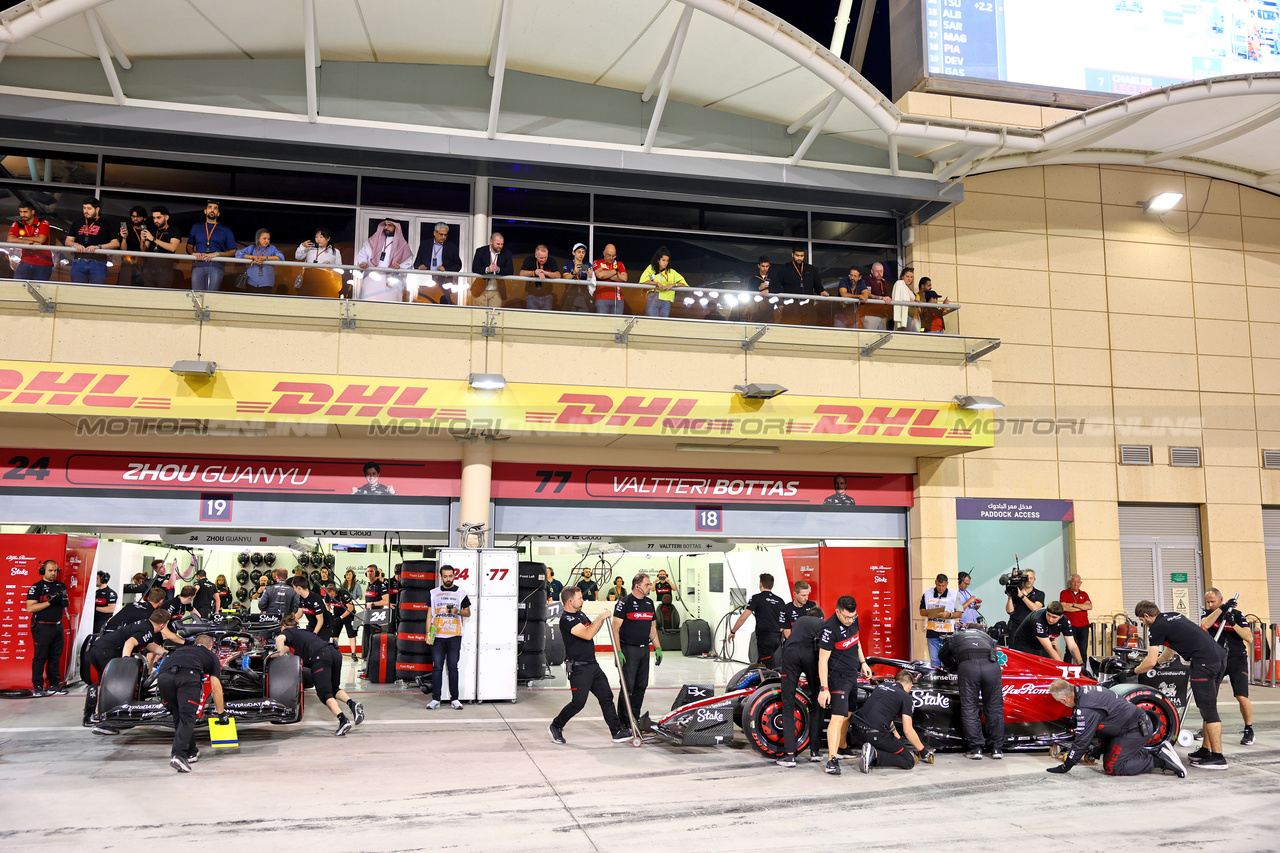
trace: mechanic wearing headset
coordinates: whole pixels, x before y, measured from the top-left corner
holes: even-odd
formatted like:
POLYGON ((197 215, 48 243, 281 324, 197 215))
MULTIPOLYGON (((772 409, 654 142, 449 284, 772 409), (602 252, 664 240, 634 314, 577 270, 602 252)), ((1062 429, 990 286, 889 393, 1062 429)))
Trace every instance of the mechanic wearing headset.
MULTIPOLYGON (((110 661, 115 658, 132 656, 136 649, 143 648, 152 658, 162 655, 166 652, 160 641, 167 639, 180 646, 186 642, 167 627, 170 620, 168 611, 162 608, 154 608, 146 619, 108 632, 98 637, 93 643, 86 657, 87 671, 83 674, 89 686, 86 696, 85 715, 86 723, 95 710, 99 685, 102 675, 110 661)), ((93 729, 96 735, 116 735, 119 731, 108 725, 100 724, 93 729)))
POLYGON ((830 775, 841 774, 837 756, 838 749, 845 741, 849 726, 849 715, 859 672, 870 679, 871 673, 860 645, 856 601, 853 596, 843 595, 837 600, 835 613, 825 621, 819 640, 818 673, 821 689, 818 695, 818 703, 822 708, 831 707, 831 716, 827 726, 827 739, 829 758, 824 771, 830 775))
MULTIPOLYGON (((815 687, 819 684, 818 667, 818 646, 824 627, 825 613, 815 604, 794 620, 786 630, 787 636, 779 652, 782 692, 782 720, 793 720, 800 675, 805 676, 810 697, 809 731, 810 762, 821 762, 819 739, 822 721, 813 694, 815 687)), ((779 766, 791 768, 796 766, 796 734, 794 725, 783 725, 784 754, 774 762, 779 766)))
POLYGON ((98 571, 94 602, 95 606, 93 631, 94 635, 101 633, 104 626, 115 610, 118 599, 117 593, 109 586, 110 574, 104 571, 98 571))
POLYGON ((1054 601, 1047 607, 1028 616, 1017 629, 1009 646, 1018 651, 1062 661, 1063 657, 1058 650, 1056 641, 1059 636, 1063 637, 1074 664, 1083 665, 1081 653, 1075 642, 1071 624, 1065 617, 1064 609, 1059 602, 1054 601))
MULTIPOLYGON (((353 641, 356 636, 356 631, 354 625, 354 600, 344 587, 338 585, 331 579, 324 593, 325 602, 333 618, 333 626, 331 640, 335 646, 339 644, 339 636, 344 625, 348 639, 353 641)), ((356 660, 355 645, 352 641, 351 659, 356 660)))
POLYGON ((220 676, 221 664, 213 649, 213 637, 202 633, 190 644, 180 646, 169 653, 165 664, 158 677, 158 692, 166 708, 173 717, 175 729, 171 752, 170 766, 180 773, 187 773, 199 757, 199 751, 195 744, 195 724, 198 712, 203 711, 206 698, 206 686, 214 701, 217 713, 223 721, 227 718, 220 676))
POLYGON ((342 657, 339 651, 312 632, 299 629, 297 615, 290 614, 285 617, 275 638, 275 646, 278 653, 283 654, 288 650, 300 657, 304 665, 311 670, 317 696, 337 718, 338 726, 334 734, 339 737, 344 736, 355 726, 363 722, 365 717, 362 705, 356 702, 342 689, 341 682, 342 657), (341 708, 340 701, 345 702, 352 714, 352 718, 348 718, 341 708))
POLYGON ((103 632, 110 632, 126 626, 146 621, 153 612, 164 604, 166 595, 164 590, 158 588, 147 591, 140 599, 125 606, 107 620, 103 628, 103 632))
MULTIPOLYGON (((381 574, 376 565, 367 566, 366 575, 368 582, 364 594, 364 602, 367 611, 374 611, 386 609, 390 602, 390 593, 388 584, 382 579, 381 574)), ((373 632, 370 625, 365 624, 362 632, 361 645, 364 652, 364 659, 368 659, 370 644, 370 638, 373 632)))
POLYGON ((851 738, 855 744, 861 744, 859 770, 868 774, 872 766, 890 766, 911 770, 920 759, 932 765, 935 751, 924 746, 914 729, 912 720, 913 702, 910 689, 914 682, 913 673, 903 670, 898 672, 894 679, 878 684, 852 719, 851 738), (901 728, 904 738, 898 737, 894 729, 895 719, 901 728))
POLYGON ((58 580, 59 564, 53 560, 45 560, 41 566, 41 579, 30 587, 27 594, 26 609, 30 616, 30 628, 34 648, 32 660, 32 697, 68 694, 61 680, 61 658, 64 647, 63 620, 70 599, 66 586, 58 580))
POLYGON ((1153 602, 1144 599, 1138 603, 1134 612, 1148 629, 1149 645, 1146 657, 1133 671, 1138 676, 1173 658, 1175 653, 1190 661, 1191 693, 1203 720, 1203 747, 1188 758, 1193 765, 1207 769, 1226 769, 1227 763, 1221 752, 1221 723, 1217 708, 1217 696, 1220 684, 1226 673, 1227 652, 1197 623, 1175 612, 1160 612, 1153 602))
MULTIPOLYGON (((1252 704, 1248 697, 1249 677, 1249 659, 1247 650, 1253 645, 1253 635, 1234 598, 1224 602, 1221 592, 1215 588, 1209 588, 1204 596, 1205 611, 1200 625, 1227 650, 1226 672, 1234 695, 1238 702, 1244 723, 1241 745, 1250 745, 1255 741, 1252 725, 1252 704)), ((1203 746, 1189 757, 1194 760, 1198 753, 1204 750, 1203 746)))
POLYGON ((757 660, 760 665, 772 668, 774 664, 773 657, 783 638, 780 623, 780 613, 787 603, 772 592, 774 577, 768 573, 762 573, 759 578, 760 591, 749 600, 745 608, 731 629, 729 639, 733 639, 737 631, 749 616, 755 615, 755 635, 757 643, 757 660))
POLYGON ((1049 695, 1072 710, 1074 740, 1062 764, 1046 769, 1049 773, 1064 774, 1070 771, 1087 752, 1095 736, 1099 738, 1104 758, 1103 764, 1106 775, 1129 776, 1150 773, 1155 767, 1175 773, 1180 778, 1185 778, 1186 772, 1170 741, 1165 741, 1157 753, 1149 753, 1144 747, 1154 731, 1154 724, 1147 712, 1107 688, 1095 684, 1074 686, 1063 679, 1056 679, 1048 687, 1049 695))

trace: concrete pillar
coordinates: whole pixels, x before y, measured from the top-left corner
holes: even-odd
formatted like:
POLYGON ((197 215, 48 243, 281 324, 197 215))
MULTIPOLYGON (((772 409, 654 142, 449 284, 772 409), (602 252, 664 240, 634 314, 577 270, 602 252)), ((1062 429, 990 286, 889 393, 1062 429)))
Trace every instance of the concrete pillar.
MULTIPOLYGON (((490 205, 491 193, 489 177, 477 176, 474 183, 473 200, 472 247, 463 247, 460 252, 463 257, 464 271, 469 270, 469 261, 475 248, 488 242, 490 234, 490 205)), ((464 297, 458 304, 471 304, 471 279, 462 279, 468 286, 463 287, 460 296, 464 297)))
MULTIPOLYGON (((460 524, 477 523, 487 524, 490 517, 491 486, 493 445, 486 437, 471 437, 463 444, 459 512, 460 524)), ((479 545, 459 540, 459 546, 464 547, 479 545)))

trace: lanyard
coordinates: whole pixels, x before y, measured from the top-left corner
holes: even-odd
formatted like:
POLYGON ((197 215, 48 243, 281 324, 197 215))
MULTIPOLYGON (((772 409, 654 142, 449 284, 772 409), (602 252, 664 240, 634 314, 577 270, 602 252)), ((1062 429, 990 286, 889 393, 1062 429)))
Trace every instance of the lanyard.
POLYGON ((212 249, 211 244, 212 233, 216 232, 217 225, 215 224, 211 229, 207 222, 205 223, 206 237, 206 252, 212 249))
MULTIPOLYGON (((82 230, 82 234, 87 236, 91 233, 89 230, 91 226, 89 219, 86 216, 84 220, 85 224, 82 230)), ((96 216, 93 222, 95 226, 99 220, 96 216)))
POLYGON ((803 275, 804 263, 800 262, 797 266, 797 262, 793 260, 792 262, 793 268, 795 268, 802 282, 803 280, 803 275))

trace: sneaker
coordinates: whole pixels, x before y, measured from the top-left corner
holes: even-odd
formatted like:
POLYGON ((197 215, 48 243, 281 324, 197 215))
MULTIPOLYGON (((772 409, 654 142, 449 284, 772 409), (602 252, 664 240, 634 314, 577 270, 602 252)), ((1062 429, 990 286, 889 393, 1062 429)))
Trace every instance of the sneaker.
POLYGON ((837 758, 830 758, 827 763, 824 769, 827 774, 834 775, 841 775, 841 770, 837 758))
POLYGON ((869 743, 865 743, 862 747, 859 759, 859 770, 863 773, 869 773, 874 763, 876 755, 876 749, 869 743))
POLYGON ((1003 756, 1003 753, 1001 749, 992 749, 989 757, 993 760, 1002 760, 1003 756))
POLYGON ((1193 764, 1198 764, 1210 756, 1211 754, 1207 748, 1203 746, 1189 753, 1187 757, 1189 762, 1193 764))
POLYGON ((1167 769, 1173 772, 1180 778, 1185 778, 1186 774, 1186 770, 1179 758, 1171 742, 1166 741, 1161 746, 1159 751, 1156 755, 1157 763, 1161 765, 1163 769, 1167 769))
POLYGON ((624 726, 612 735, 612 741, 615 743, 628 743, 632 738, 632 734, 629 728, 624 726))
POLYGON ((344 715, 344 716, 340 718, 338 726, 334 734, 336 737, 340 737, 344 736, 354 728, 354 723, 344 715))
POLYGON ((350 705, 355 725, 359 725, 365 720, 365 715, 362 703, 352 701, 350 705))
POLYGON ((60 685, 55 687, 51 687, 45 692, 44 696, 55 696, 68 695, 68 691, 65 686, 60 685))
POLYGON ((797 767, 797 763, 795 757, 791 755, 784 755, 775 761, 776 766, 791 768, 797 767))
POLYGON ((426 705, 426 710, 435 710, 439 708, 441 704, 439 700, 433 700, 426 705))
POLYGON ((361 679, 368 679, 367 669, 359 671, 358 676, 361 679))
POLYGON ((194 764, 198 762, 200 753, 197 747, 193 752, 186 757, 187 764, 194 764))
POLYGON ((811 752, 808 760, 812 763, 817 763, 822 761, 823 759, 820 753, 816 752, 811 752))
POLYGON ((455 699, 451 701, 451 707, 455 710, 463 710, 463 705, 459 700, 455 699))
POLYGON ((1203 741, 1203 731, 1198 731, 1193 734, 1194 741, 1203 741))
POLYGON ((33 688, 30 693, 30 698, 42 698, 48 695, 44 689, 40 688, 33 688))
POLYGON ((173 756, 169 763, 178 773, 187 773, 191 772, 191 767, 185 759, 179 756, 173 756))
POLYGON ((1242 737, 1240 743, 1242 745, 1252 745, 1254 742, 1254 734, 1252 726, 1246 726, 1242 733, 1242 737))
POLYGON ((1202 769, 1219 770, 1223 770, 1227 769, 1228 765, 1223 755, 1219 753, 1210 753, 1210 755, 1194 765, 1202 769))
POLYGON ((982 760, 982 754, 981 750, 974 749, 967 752, 965 754, 966 757, 972 760, 982 760))
POLYGON ((837 756, 849 758, 854 757, 858 751, 851 747, 843 747, 837 750, 837 756))
POLYGON ((934 763, 935 755, 935 751, 931 749, 923 753, 918 753, 918 760, 931 765, 934 763))
POLYGON ((548 732, 553 742, 560 745, 565 745, 567 742, 563 735, 563 729, 553 723, 548 726, 548 732))
POLYGON ((119 731, 112 727, 102 724, 98 724, 91 729, 92 733, 99 735, 107 736, 118 735, 119 731))

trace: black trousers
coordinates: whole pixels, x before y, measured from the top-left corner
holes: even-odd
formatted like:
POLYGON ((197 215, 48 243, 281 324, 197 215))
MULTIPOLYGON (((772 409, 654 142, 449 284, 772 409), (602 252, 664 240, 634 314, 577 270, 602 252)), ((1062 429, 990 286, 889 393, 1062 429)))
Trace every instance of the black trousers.
POLYGON ((561 729, 585 707, 589 695, 594 695, 599 702, 603 716, 611 735, 623 727, 617 712, 614 707, 613 695, 606 676, 596 661, 584 662, 566 661, 566 665, 571 692, 571 700, 557 715, 551 723, 561 729))
POLYGON ((970 659, 958 663, 958 686, 964 738, 970 750, 1003 749, 1005 734, 1001 668, 998 663, 983 659, 970 659), (979 716, 985 716, 985 726, 979 716))
MULTIPOLYGON (((649 681, 649 670, 650 666, 648 646, 637 646, 621 645, 621 650, 625 658, 622 674, 623 682, 626 686, 626 694, 630 701, 630 707, 636 719, 640 717, 644 697, 649 681)), ((617 715, 620 719, 629 721, 623 691, 620 690, 617 701, 617 715)))
POLYGON ((794 647, 782 652, 780 656, 780 669, 782 677, 782 713, 784 736, 784 746, 786 754, 794 756, 797 751, 797 734, 794 723, 796 696, 800 674, 805 675, 810 703, 809 724, 809 748, 811 752, 821 752, 819 741, 822 728, 822 710, 817 706, 815 689, 819 684, 817 658, 816 653, 808 654, 794 647))
POLYGON ((864 743, 871 743, 877 754, 872 766, 890 766, 902 769, 912 769, 915 764, 914 750, 910 743, 887 731, 876 731, 870 730, 852 721, 848 735, 855 746, 859 746, 864 743))
POLYGON ((31 627, 34 649, 32 661, 32 687, 37 690, 44 689, 46 680, 50 688, 61 686, 61 658, 64 647, 63 629, 61 623, 46 623, 33 621, 31 627))
POLYGON ((1071 631, 1081 655, 1082 661, 1087 660, 1089 653, 1088 649, 1089 645, 1089 636, 1090 634, 1089 625, 1078 627, 1072 627, 1071 631))
POLYGON ((171 755, 186 758, 195 752, 194 736, 197 711, 203 703, 203 676, 188 670, 176 670, 162 669, 158 679, 158 692, 166 708, 174 718, 175 730, 171 755))
POLYGON ((432 645, 433 668, 432 677, 432 693, 434 701, 441 701, 443 694, 443 685, 447 671, 447 676, 451 700, 460 701, 459 686, 459 662, 462 639, 460 635, 452 637, 436 637, 432 645))
POLYGON ((308 663, 312 673, 314 686, 317 696, 323 703, 335 697, 336 693, 342 689, 341 682, 342 657, 336 648, 329 647, 325 649, 308 663))
POLYGON ((758 663, 764 667, 775 668, 779 665, 775 659, 775 654, 782 642, 782 635, 778 633, 760 634, 756 633, 758 663))
POLYGON ((1099 732, 1099 737, 1104 750, 1103 769, 1108 775, 1121 776, 1139 775, 1151 772, 1154 768, 1154 762, 1151 754, 1144 749, 1148 737, 1139 730, 1132 729, 1112 738, 1107 739, 1105 730, 1099 732))

